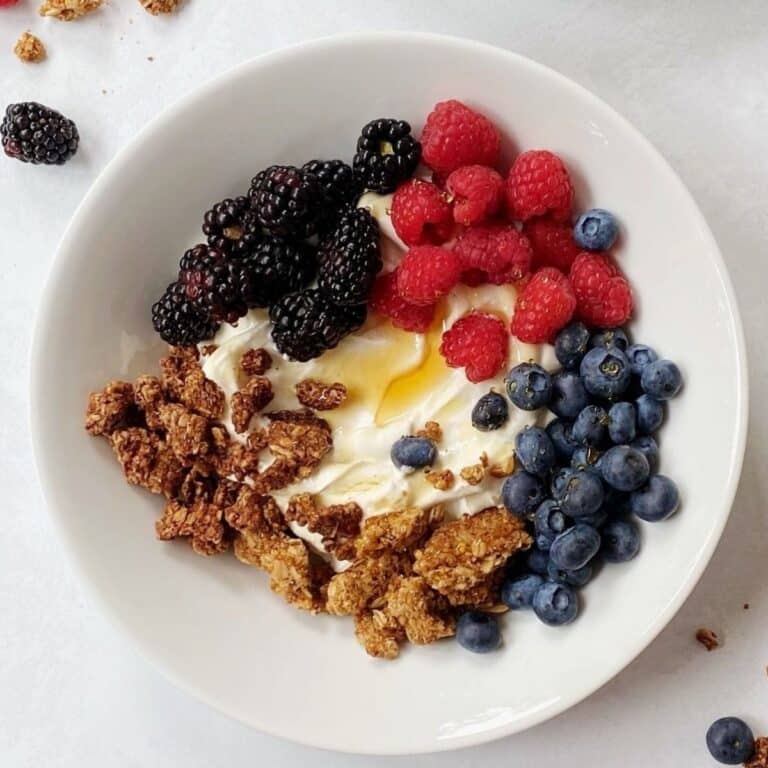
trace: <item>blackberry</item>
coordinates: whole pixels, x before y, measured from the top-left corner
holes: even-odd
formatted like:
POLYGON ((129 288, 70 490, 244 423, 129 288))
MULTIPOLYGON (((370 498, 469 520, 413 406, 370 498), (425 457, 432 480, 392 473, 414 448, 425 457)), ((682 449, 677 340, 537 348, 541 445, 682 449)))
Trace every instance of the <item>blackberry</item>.
POLYGON ((180 261, 179 280, 186 292, 187 297, 200 313, 209 317, 216 322, 233 322, 246 313, 247 308, 241 293, 238 271, 234 267, 235 262, 229 260, 221 250, 205 244, 199 244, 186 252, 180 261))
POLYGON ((318 287, 333 302, 342 305, 353 305, 365 302, 373 285, 376 275, 382 267, 378 241, 378 224, 366 209, 349 208, 341 216, 335 228, 321 240, 319 248, 319 260, 318 287))
POLYGON ((227 198, 213 206, 204 216, 202 231, 207 237, 208 244, 221 250, 226 254, 236 258, 242 257, 252 252, 261 237, 261 231, 254 214, 250 209, 250 199, 245 196, 240 196, 234 199, 227 198))
POLYGON ((382 118, 370 122, 364 126, 357 143, 357 149, 353 163, 354 172, 365 188, 384 194, 393 192, 398 185, 413 174, 420 160, 421 154, 421 145, 412 137, 410 124, 404 121, 382 118))
POLYGON ((298 291, 307 286, 315 277, 317 270, 317 257, 313 247, 305 243, 289 241, 281 238, 266 236, 256 247, 251 254, 246 256, 235 265, 240 294, 248 307, 269 307, 286 294, 298 291))
POLYGON ((207 315, 200 312, 197 308, 187 297, 185 287, 177 281, 169 285, 159 300, 153 305, 151 310, 153 327, 166 343, 177 346, 189 346, 213 337, 218 329, 218 324, 210 320, 207 315))
POLYGON ((0 134, 3 149, 8 156, 24 162, 36 164, 63 164, 74 155, 78 148, 79 136, 75 123, 56 111, 35 102, 10 104, 7 108, 4 119, 0 125, 0 134))
POLYGON ((355 175, 351 166, 341 160, 333 160, 323 161, 315 159, 301 167, 303 172, 312 174, 317 177, 324 191, 326 199, 331 207, 340 208, 346 204, 354 203, 363 190, 359 180, 355 175))
POLYGON ((366 305, 358 305, 350 307, 341 307, 334 304, 317 289, 311 288, 300 292, 289 294, 281 298, 270 310, 270 317, 273 323, 272 338, 280 352, 292 359, 303 362, 319 356, 324 352, 335 347, 344 337, 358 328, 364 323, 366 315, 366 305))
POLYGON ((259 224, 271 234, 301 239, 308 237, 316 232, 325 212, 325 197, 322 185, 317 177, 292 166, 275 165, 263 170, 253 179, 249 194, 252 208, 259 224))

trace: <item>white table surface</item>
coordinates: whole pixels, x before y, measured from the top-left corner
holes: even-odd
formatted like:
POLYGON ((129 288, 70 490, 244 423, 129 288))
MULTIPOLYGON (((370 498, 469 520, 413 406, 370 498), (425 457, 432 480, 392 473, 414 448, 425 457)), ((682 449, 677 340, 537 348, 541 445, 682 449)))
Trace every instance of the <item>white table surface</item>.
POLYGON ((0 319, 5 339, 0 351, 0 563, 0 764, 5 768, 136 766, 334 766, 532 766, 709 766, 702 736, 710 720, 727 713, 745 716, 760 732, 768 732, 766 516, 762 499, 768 498, 768 430, 765 407, 768 348, 765 295, 768 281, 768 7, 764 0, 584 1, 351 0, 188 0, 183 12, 169 18, 150 18, 135 0, 109 0, 103 11, 73 25, 36 18, 36 0, 24 0, 17 9, 0 11, 0 91, 2 103, 40 99, 76 119, 83 137, 77 159, 64 168, 38 168, 0 158, 0 319), (28 351, 38 295, 58 240, 71 214, 100 170, 150 118, 201 82, 250 57, 286 44, 333 33, 374 28, 395 28, 465 35, 509 48, 551 66, 602 96, 649 137, 679 172, 705 213, 725 255, 741 306, 751 361, 752 415, 744 473, 733 514, 717 553, 692 598, 652 646, 610 684, 573 710, 526 733, 473 750, 412 759, 376 759, 323 753, 266 737, 229 720, 177 690, 135 653, 87 600, 52 532, 36 481, 27 428, 28 351), (19 64, 9 51, 18 34, 29 27, 49 46, 49 61, 36 66, 19 64), (692 638, 697 626, 710 626, 726 639, 723 648, 708 654, 692 638))

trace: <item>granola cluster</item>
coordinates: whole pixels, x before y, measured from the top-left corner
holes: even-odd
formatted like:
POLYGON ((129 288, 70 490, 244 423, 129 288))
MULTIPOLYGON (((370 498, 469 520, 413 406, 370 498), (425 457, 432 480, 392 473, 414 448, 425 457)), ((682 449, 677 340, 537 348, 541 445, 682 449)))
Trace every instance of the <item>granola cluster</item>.
POLYGON ((39 15, 56 18, 58 20, 67 22, 75 20, 100 8, 104 0, 44 0, 39 9, 39 15))
POLYGON ((141 4, 147 12, 153 15, 166 14, 174 12, 182 0, 140 0, 141 4))
POLYGON ((45 58, 46 53, 44 45, 39 38, 27 31, 23 33, 16 43, 14 49, 14 53, 21 61, 33 63, 38 62, 45 58))

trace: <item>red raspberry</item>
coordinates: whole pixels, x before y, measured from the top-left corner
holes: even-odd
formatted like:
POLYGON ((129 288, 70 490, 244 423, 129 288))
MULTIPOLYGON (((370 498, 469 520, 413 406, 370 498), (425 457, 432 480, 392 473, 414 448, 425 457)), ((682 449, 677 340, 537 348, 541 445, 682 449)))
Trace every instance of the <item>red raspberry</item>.
POLYGON ((451 209, 444 192, 430 182, 414 179, 406 182, 399 187, 393 197, 391 218, 395 231, 406 245, 416 245, 427 242, 436 244, 444 241, 451 235, 453 228, 451 209))
POLYGON ((371 309, 389 318, 394 326, 409 331, 423 333, 430 327, 434 314, 434 305, 426 306, 418 306, 410 304, 400 297, 397 292, 397 270, 378 276, 375 283, 368 301, 371 309))
POLYGON ((567 277, 557 269, 550 267, 545 267, 536 272, 520 292, 517 298, 514 315, 511 324, 511 333, 525 343, 542 343, 550 341, 554 335, 570 321, 576 308, 576 297, 567 277))
POLYGON ((500 134, 494 125, 484 116, 456 100, 450 100, 437 104, 427 118, 420 140, 422 145, 422 161, 433 170, 443 173, 448 173, 462 166, 476 164, 491 166, 495 164, 498 158, 500 145, 500 134))
POLYGON ((0 8, 13 6, 19 2, 19 0, 0 0, 0 8))
POLYGON ((509 344, 509 337, 504 323, 495 316, 479 312, 472 312, 458 320, 443 334, 440 348, 440 352, 450 367, 464 367, 468 380, 476 383, 493 377, 498 373, 506 361, 509 344))
POLYGON ((504 181, 501 175, 491 168, 479 165, 461 167, 451 173, 446 182, 446 189, 454 199, 453 204, 453 218, 459 224, 467 226, 478 223, 493 216, 499 209, 502 203, 504 188, 504 181))
POLYGON ((527 220, 523 227, 523 232, 528 238, 533 250, 533 268, 537 269, 544 266, 552 266, 567 274, 580 249, 573 239, 573 230, 569 225, 557 223, 546 217, 538 217, 527 220))
POLYGON ((630 318, 633 308, 632 290, 627 279, 608 255, 588 252, 583 252, 578 255, 571 268, 570 277, 577 302, 577 316, 587 324, 599 328, 608 328, 622 325, 630 318))
POLYGON ((511 167, 507 181, 507 200, 509 211, 514 219, 524 221, 534 216, 539 216, 550 212, 553 219, 563 222, 569 218, 573 199, 573 189, 568 172, 560 158, 551 152, 543 150, 534 150, 525 152, 518 156, 511 167))
POLYGON ((505 275, 508 279, 502 279, 499 284, 521 279, 530 271, 532 252, 527 238, 510 225, 479 225, 468 228, 459 236, 454 247, 454 251, 461 261, 463 270, 478 269, 496 276, 505 275))
POLYGON ((459 281, 461 270, 460 260, 456 254, 446 249, 431 245, 413 246, 403 258, 397 271, 397 290, 400 296, 410 303, 420 306, 432 305, 441 297, 447 294, 459 281))
POLYGON ((482 270, 472 268, 462 271, 460 280, 463 284, 472 287, 476 287, 488 282, 488 274, 482 270))

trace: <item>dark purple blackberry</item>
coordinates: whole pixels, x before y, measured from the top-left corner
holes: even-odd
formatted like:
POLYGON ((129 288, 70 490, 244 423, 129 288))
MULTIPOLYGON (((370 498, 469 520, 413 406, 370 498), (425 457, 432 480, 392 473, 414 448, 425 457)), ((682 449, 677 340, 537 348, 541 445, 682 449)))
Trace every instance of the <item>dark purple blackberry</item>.
POLYGON ((408 122, 398 120, 381 118, 370 122, 364 126, 357 143, 357 149, 353 163, 354 172, 366 189, 385 194, 393 192, 400 183, 412 176, 420 160, 421 154, 421 146, 411 134, 411 128, 408 122))
POLYGON ((273 305, 270 311, 270 317, 273 323, 272 338, 279 351, 291 359, 303 362, 318 357, 326 351, 335 347, 344 337, 358 328, 365 322, 366 306, 341 307, 333 304, 317 289, 312 288, 299 292, 286 295, 273 305))
POLYGON ((200 313, 206 315, 216 322, 233 322, 246 313, 247 308, 242 296, 235 260, 229 260, 221 250, 205 244, 199 244, 186 252, 180 261, 179 282, 184 287, 187 297, 200 313))
POLYGON ((263 170, 253 179, 249 194, 252 209, 259 224, 271 234, 298 239, 303 239, 315 233, 325 213, 326 207, 325 194, 318 178, 293 166, 280 166, 276 165, 263 170))
POLYGON ((378 224, 366 209, 348 208, 341 215, 334 229, 322 239, 319 248, 319 260, 318 285, 321 291, 334 303, 345 306, 364 303, 367 299, 376 276, 382 267, 378 241, 378 224))
POLYGON ((266 236, 256 247, 252 253, 246 256, 235 265, 240 294, 248 307, 269 307, 287 293, 298 291, 307 286, 315 277, 317 270, 317 258, 314 247, 305 243, 289 241, 281 238, 266 236))
POLYGON ((312 174, 317 177, 324 191, 327 201, 332 208, 337 209, 345 205, 354 203, 362 192, 362 187, 359 180, 355 175, 351 166, 341 160, 333 160, 323 161, 315 159, 301 167, 303 172, 312 174))
POLYGON ((201 313, 187 297, 185 287, 178 282, 174 282, 169 285, 161 297, 152 307, 152 320, 154 328, 166 343, 177 346, 189 346, 213 337, 218 329, 218 323, 213 322, 205 315, 201 313))
POLYGON ((250 209, 250 199, 245 196, 240 196, 234 199, 227 198, 213 206, 204 216, 202 231, 207 237, 208 244, 221 250, 226 254, 236 258, 240 258, 252 252, 261 237, 261 230, 253 213, 250 209))
POLYGON ((7 108, 4 119, 0 125, 0 135, 3 149, 8 156, 24 162, 36 164, 63 164, 74 155, 78 148, 79 136, 75 123, 56 111, 35 102, 10 104, 7 108))

